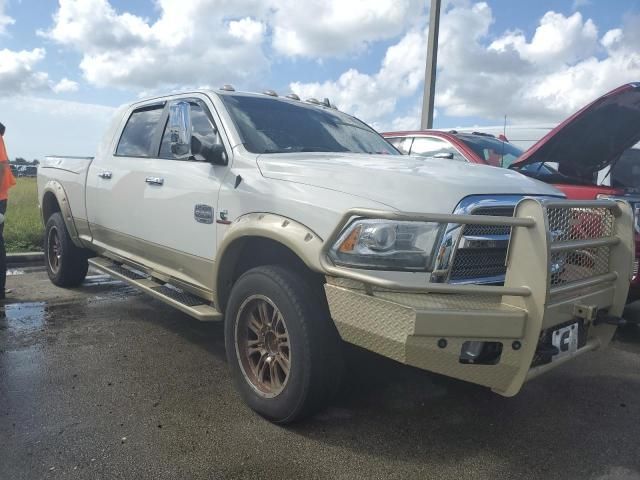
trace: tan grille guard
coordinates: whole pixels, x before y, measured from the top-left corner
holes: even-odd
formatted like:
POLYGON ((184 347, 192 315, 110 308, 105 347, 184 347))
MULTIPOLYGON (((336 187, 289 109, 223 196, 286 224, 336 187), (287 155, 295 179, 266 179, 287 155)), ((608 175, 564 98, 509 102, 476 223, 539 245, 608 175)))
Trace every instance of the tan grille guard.
MULTIPOLYGON (((542 330, 576 318, 585 306, 587 311, 605 310, 612 315, 621 316, 633 270, 634 246, 633 213, 629 203, 618 200, 576 201, 524 198, 518 204, 512 217, 409 213, 354 209, 347 212, 324 244, 319 262, 329 277, 348 279, 364 285, 369 299, 377 292, 397 292, 401 294, 425 294, 462 296, 489 297, 498 300, 504 307, 525 311, 524 332, 517 336, 522 348, 508 352, 509 362, 506 381, 494 382, 490 369, 500 366, 473 365, 469 366, 452 365, 452 356, 439 358, 434 366, 434 351, 420 359, 411 360, 413 340, 431 338, 428 327, 432 317, 417 310, 413 325, 407 329, 403 352, 392 354, 378 352, 409 364, 488 386, 503 395, 515 395, 526 380, 571 358, 567 357, 548 365, 530 368, 542 330), (507 269, 504 286, 442 284, 427 282, 419 286, 409 286, 365 272, 334 265, 327 254, 347 224, 357 217, 361 218, 502 226, 513 226, 507 256, 507 269), (567 278, 552 274, 551 263, 561 257, 565 263, 564 272, 573 269, 567 278), (565 228, 552 231, 560 223, 565 228), (417 325, 418 320, 425 321, 420 329, 417 325)), ((580 354, 607 344, 615 333, 615 326, 599 325, 591 330, 586 346, 578 350, 580 354)), ((491 320, 479 309, 473 333, 469 332, 470 340, 478 338, 478 323, 491 320)), ((456 335, 462 341, 466 335, 462 332, 456 335)), ((594 319, 584 318, 590 326, 594 319)), ((442 318, 437 319, 442 326, 442 318)))

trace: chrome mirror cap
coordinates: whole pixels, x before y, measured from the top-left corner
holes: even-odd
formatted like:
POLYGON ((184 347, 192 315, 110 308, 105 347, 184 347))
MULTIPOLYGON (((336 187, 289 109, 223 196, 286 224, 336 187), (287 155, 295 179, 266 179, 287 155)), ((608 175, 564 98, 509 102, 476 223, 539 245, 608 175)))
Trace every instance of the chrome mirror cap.
POLYGON ((191 147, 192 127, 189 102, 183 101, 179 101, 170 105, 169 114, 169 124, 170 146, 171 152, 177 156, 186 156, 191 154, 191 147))

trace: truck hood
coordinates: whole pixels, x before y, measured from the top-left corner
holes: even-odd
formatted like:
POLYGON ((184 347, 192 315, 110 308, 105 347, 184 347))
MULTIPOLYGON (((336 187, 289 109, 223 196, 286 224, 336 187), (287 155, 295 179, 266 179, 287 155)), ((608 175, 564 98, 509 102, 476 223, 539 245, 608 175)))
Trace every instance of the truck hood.
MULTIPOLYGON (((438 213, 451 213, 461 200, 470 195, 563 195, 559 191, 548 185, 507 169, 452 161, 447 162, 419 157, 341 153, 291 153, 262 155, 258 156, 258 165, 264 177, 314 186, 350 194, 380 203, 402 211, 438 213)), ((346 209, 358 205, 345 205, 346 209)))
POLYGON ((511 167, 521 167, 527 164, 542 162, 557 162, 562 174, 578 178, 590 178, 598 171, 615 162, 624 151, 640 141, 640 83, 630 83, 617 88, 589 104, 560 124, 526 151, 511 167))

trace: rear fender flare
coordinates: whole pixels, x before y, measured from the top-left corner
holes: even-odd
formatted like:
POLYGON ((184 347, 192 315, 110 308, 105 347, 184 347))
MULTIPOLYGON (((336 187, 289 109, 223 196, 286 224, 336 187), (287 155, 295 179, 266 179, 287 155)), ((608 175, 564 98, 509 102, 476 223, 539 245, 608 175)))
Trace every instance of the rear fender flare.
POLYGON ((63 186, 57 180, 49 180, 45 185, 43 189, 41 204, 40 206, 43 223, 46 225, 47 218, 45 218, 46 212, 44 202, 48 195, 53 194, 56 200, 63 218, 66 228, 73 243, 81 249, 83 246, 79 238, 78 232, 75 224, 67 194, 63 186))

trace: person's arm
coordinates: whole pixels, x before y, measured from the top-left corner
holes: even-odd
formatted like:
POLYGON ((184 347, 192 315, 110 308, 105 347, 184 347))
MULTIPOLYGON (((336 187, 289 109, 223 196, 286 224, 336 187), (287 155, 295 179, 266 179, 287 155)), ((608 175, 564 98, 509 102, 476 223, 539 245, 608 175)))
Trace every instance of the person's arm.
POLYGON ((4 184, 3 183, 7 168, 10 168, 8 160, 8 156, 6 150, 3 137, 4 131, 4 125, 0 124, 0 185, 4 184))

